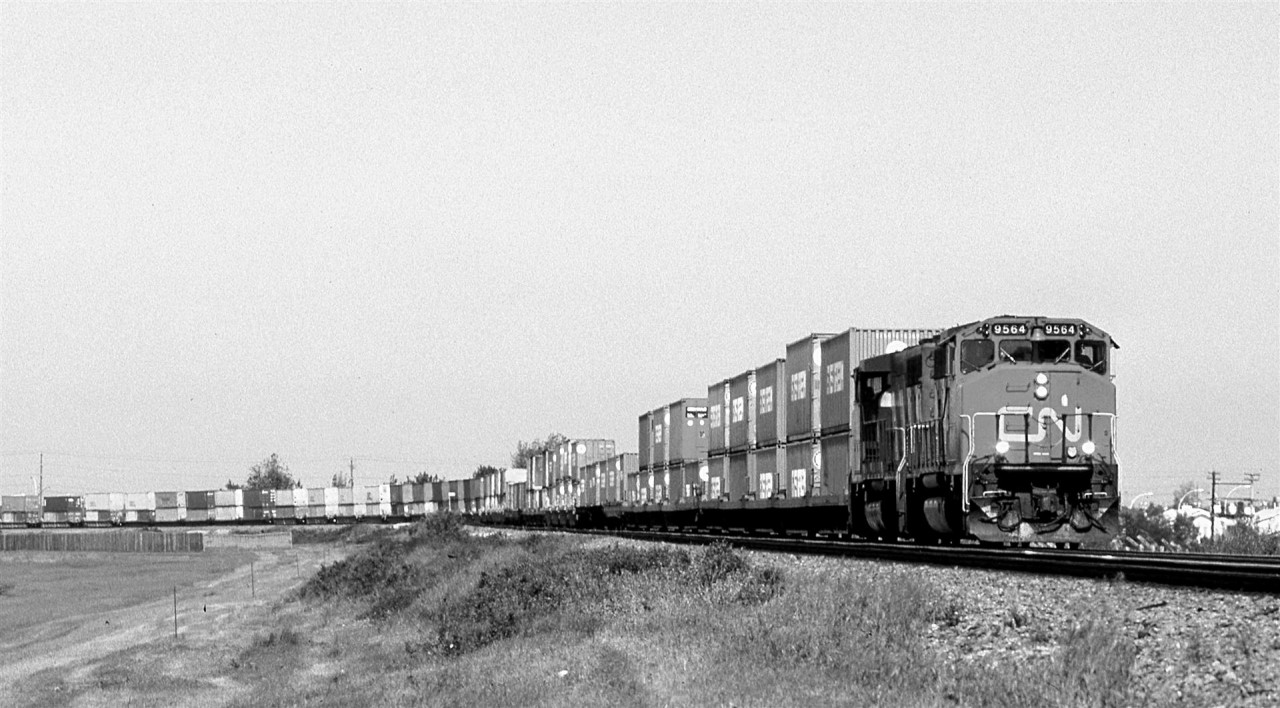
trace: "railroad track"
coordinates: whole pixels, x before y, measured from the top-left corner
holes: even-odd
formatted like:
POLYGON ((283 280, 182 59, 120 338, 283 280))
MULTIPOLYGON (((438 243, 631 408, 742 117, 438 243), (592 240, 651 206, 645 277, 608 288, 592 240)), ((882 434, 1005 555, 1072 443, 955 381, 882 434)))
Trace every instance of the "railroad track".
POLYGON ((1174 554, 1124 551, 1066 550, 1042 548, 993 548, 967 545, 929 546, 789 537, 623 530, 619 531, 585 531, 581 533, 688 544, 728 543, 739 548, 791 553, 850 557, 901 562, 1095 578, 1110 578, 1177 586, 1280 594, 1280 558, 1199 554, 1174 554))

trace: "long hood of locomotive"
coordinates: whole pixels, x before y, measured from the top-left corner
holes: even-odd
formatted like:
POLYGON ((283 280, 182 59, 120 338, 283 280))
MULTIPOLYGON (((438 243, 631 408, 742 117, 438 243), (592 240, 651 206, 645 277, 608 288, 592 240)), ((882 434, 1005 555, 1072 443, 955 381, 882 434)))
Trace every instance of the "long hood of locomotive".
POLYGON ((1088 373, 1078 367, 1037 367, 1005 366, 961 376, 957 384, 959 395, 957 411, 963 432, 969 439, 971 458, 1000 458, 1008 464, 1050 465, 1099 463, 1115 464, 1116 404, 1114 384, 1106 377, 1088 373))

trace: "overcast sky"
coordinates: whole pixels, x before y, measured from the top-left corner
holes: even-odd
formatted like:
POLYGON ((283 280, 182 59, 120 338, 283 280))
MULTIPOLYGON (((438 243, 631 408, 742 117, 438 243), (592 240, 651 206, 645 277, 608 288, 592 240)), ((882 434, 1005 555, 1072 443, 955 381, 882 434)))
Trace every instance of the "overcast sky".
POLYGON ((247 476, 249 465, 275 451, 308 486, 322 486, 354 457, 358 484, 425 471, 461 476, 482 463, 505 465, 516 443, 549 433, 612 438, 634 452, 637 415, 775 358, 804 333, 859 326, 940 327, 1006 313, 1083 317, 1116 337, 1124 492, 1168 491, 1215 468, 1233 477, 1263 472, 1262 493, 1280 493, 1280 154, 1280 25, 1276 4, 415 5, 223 4, 0 4, 0 234, 0 492, 26 493, 43 450, 46 493, 210 488, 247 476))

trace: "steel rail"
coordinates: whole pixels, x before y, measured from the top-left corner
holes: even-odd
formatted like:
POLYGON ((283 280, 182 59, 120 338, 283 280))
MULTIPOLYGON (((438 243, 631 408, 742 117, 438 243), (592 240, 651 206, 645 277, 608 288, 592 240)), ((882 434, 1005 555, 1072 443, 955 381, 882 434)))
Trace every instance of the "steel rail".
MULTIPOLYGON (((585 530, 578 533, 687 544, 727 543, 737 548, 801 554, 837 556, 897 562, 1020 572, 1035 574, 1117 579, 1174 586, 1280 594, 1280 559, 1243 556, 1218 556, 1210 554, 1167 554, 1144 552, 1045 549, 1037 548, 996 548, 968 545, 932 546, 870 542, 857 542, 777 536, 761 536, 630 530, 606 531, 585 530)), ((550 530, 575 531, 563 528, 550 530)))

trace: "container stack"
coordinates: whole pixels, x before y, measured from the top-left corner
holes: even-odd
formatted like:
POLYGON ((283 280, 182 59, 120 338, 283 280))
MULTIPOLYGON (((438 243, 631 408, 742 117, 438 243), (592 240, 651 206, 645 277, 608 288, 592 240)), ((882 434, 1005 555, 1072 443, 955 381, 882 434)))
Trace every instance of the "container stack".
MULTIPOLYGON (((177 523, 186 521, 186 496, 183 492, 155 492, 155 520, 159 523, 177 523)), ((86 508, 89 502, 86 497, 86 508)))
POLYGON ((726 480, 722 493, 728 500, 741 500, 755 497, 757 481, 755 475, 756 460, 754 452, 756 443, 756 408, 755 403, 756 371, 749 370, 730 379, 729 433, 728 464, 726 480))
POLYGON ((274 507, 273 490, 245 489, 241 491, 240 499, 243 505, 241 509, 242 518, 249 521, 258 523, 270 521, 274 515, 274 507))
POLYGON ((707 398, 682 398, 651 413, 650 418, 652 425, 652 448, 649 475, 640 475, 645 488, 640 490, 641 501, 656 503, 680 501, 687 484, 695 483, 701 466, 705 463, 710 442, 707 398))
POLYGON ((731 400, 730 380, 722 380, 708 386, 708 425, 709 437, 705 475, 699 474, 698 479, 686 479, 682 491, 684 497, 693 497, 699 492, 707 499, 720 499, 727 489, 729 440, 731 400))
POLYGON ((789 497, 802 497, 822 494, 821 484, 817 476, 821 469, 819 434, 821 399, 820 394, 823 343, 834 335, 814 333, 787 345, 785 367, 788 384, 786 439, 786 465, 782 491, 789 497))
POLYGON ((44 496, 41 518, 44 525, 63 525, 84 523, 84 502, 81 496, 44 496))
POLYGON ((786 431, 788 390, 786 380, 786 360, 779 358, 756 369, 756 442, 755 446, 756 499, 767 499, 776 497, 785 487, 783 481, 786 475, 786 431))
MULTIPOLYGON (((187 521, 191 523, 207 523, 214 520, 215 496, 215 491, 198 491, 194 492, 188 491, 185 495, 185 503, 187 511, 187 521)), ((121 500, 121 511, 123 514, 123 500, 121 500)))
POLYGON ((215 521, 224 522, 241 520, 243 513, 243 503, 244 499, 243 490, 238 489, 234 490, 218 490, 214 492, 214 500, 213 517, 215 521))
MULTIPOLYGON (((112 492, 114 493, 94 493, 86 494, 84 498, 86 524, 96 526, 120 525, 124 522, 125 514, 125 494, 112 492)), ((179 503, 185 506, 185 494, 178 493, 179 503)))
POLYGON ((140 493, 125 493, 125 522, 130 523, 154 523, 156 519, 156 494, 152 492, 144 492, 140 493))

